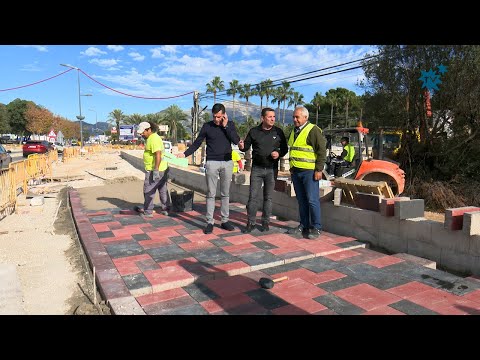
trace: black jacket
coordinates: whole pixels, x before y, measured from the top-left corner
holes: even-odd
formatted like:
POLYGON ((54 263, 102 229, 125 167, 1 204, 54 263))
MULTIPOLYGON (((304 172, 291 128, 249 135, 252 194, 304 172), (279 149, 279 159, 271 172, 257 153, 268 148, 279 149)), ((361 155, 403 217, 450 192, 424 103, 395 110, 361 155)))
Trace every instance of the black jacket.
POLYGON ((273 126, 271 130, 264 130, 261 124, 250 129, 244 142, 244 148, 242 151, 247 151, 251 145, 253 150, 252 155, 252 165, 254 166, 278 168, 278 159, 274 160, 271 156, 272 151, 278 151, 281 158, 282 157, 287 154, 288 150, 287 142, 284 134, 281 128, 273 126))

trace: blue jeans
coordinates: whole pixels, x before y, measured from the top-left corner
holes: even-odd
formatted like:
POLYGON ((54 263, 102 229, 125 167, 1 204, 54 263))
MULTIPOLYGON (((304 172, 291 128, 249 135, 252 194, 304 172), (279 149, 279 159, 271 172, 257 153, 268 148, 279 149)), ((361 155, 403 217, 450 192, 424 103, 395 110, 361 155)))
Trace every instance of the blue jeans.
POLYGON ((256 223, 256 215, 258 207, 257 201, 259 197, 259 194, 263 184, 263 197, 262 218, 262 222, 269 223, 272 212, 272 197, 275 184, 275 180, 277 173, 276 169, 263 167, 253 166, 250 175, 250 189, 247 207, 248 222, 252 224, 256 223))
POLYGON ((300 224, 307 230, 312 227, 322 230, 321 219, 321 214, 319 194, 319 181, 314 180, 314 170, 307 170, 303 171, 293 171, 291 176, 299 207, 300 224))

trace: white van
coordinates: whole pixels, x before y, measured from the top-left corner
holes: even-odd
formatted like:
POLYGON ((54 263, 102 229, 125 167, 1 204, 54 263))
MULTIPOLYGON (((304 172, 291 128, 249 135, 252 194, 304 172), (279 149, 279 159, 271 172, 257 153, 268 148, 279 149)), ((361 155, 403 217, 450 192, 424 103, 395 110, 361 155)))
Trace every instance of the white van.
POLYGON ((172 143, 169 141, 163 141, 164 147, 165 148, 165 152, 170 153, 171 155, 172 151, 172 143))

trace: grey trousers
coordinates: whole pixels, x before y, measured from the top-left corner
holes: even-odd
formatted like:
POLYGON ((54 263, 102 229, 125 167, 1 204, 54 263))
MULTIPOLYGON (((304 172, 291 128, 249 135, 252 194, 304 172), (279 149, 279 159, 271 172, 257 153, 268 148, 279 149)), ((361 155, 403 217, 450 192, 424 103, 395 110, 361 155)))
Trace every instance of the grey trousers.
POLYGON ((215 198, 218 179, 220 177, 221 212, 221 222, 223 223, 229 221, 229 194, 233 171, 233 160, 228 161, 206 161, 206 183, 207 187, 206 202, 207 213, 206 214, 206 220, 208 224, 214 224, 214 220, 215 198))
POLYGON ((168 193, 167 185, 169 168, 164 171, 160 171, 160 180, 156 181, 153 181, 153 171, 146 171, 145 173, 144 186, 143 190, 144 194, 144 210, 146 214, 152 214, 154 207, 154 200, 157 189, 158 190, 160 199, 160 203, 161 210, 168 210, 170 206, 170 199, 168 193))

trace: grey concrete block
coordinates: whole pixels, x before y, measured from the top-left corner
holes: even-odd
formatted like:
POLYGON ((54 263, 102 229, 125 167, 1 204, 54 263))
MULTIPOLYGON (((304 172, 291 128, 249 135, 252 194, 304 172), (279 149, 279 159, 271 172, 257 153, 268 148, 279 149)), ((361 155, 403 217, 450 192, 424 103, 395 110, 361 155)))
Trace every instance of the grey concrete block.
POLYGON ((407 253, 417 256, 425 258, 440 263, 441 248, 432 244, 410 239, 407 239, 407 253))
POLYGON ((402 259, 406 261, 412 262, 419 265, 429 268, 434 269, 436 269, 436 262, 432 260, 423 258, 421 257, 406 253, 399 253, 392 255, 395 257, 402 259))
POLYGON ((245 175, 246 174, 240 173, 233 173, 232 178, 233 183, 236 184, 240 184, 238 185, 244 184, 246 180, 245 175))
POLYGON ((30 204, 32 206, 43 206, 45 201, 43 196, 36 196, 31 199, 30 204))
POLYGON ((462 230, 464 234, 469 236, 476 235, 480 235, 480 211, 477 211, 473 212, 467 212, 463 214, 463 225, 462 230))
POLYGON ((475 235, 471 236, 468 236, 470 245, 469 249, 469 253, 471 253, 473 257, 474 256, 480 256, 480 235, 475 235))
POLYGON ((398 236, 398 234, 393 234, 385 232, 379 232, 377 236, 377 242, 375 243, 372 242, 373 245, 379 246, 389 251, 394 253, 401 252, 406 252, 408 249, 408 240, 404 237, 398 236))
POLYGON ((419 217, 424 217, 424 199, 415 199, 407 201, 396 201, 394 204, 394 216, 398 219, 402 220, 419 217))
POLYGON ((400 236, 406 237, 409 239, 430 243, 432 242, 432 226, 439 223, 423 218, 414 218, 403 221, 399 221, 399 225, 398 234, 400 236))
POLYGON ((108 300, 108 304, 112 310, 114 315, 146 315, 144 311, 133 296, 129 296, 127 297, 117 298, 108 300))
POLYGON ((467 274, 468 273, 473 273, 479 269, 474 269, 475 257, 467 253, 458 252, 447 249, 441 249, 441 253, 440 260, 437 262, 442 266, 449 270, 453 270, 459 272, 467 274))
POLYGON ((442 223, 433 221, 431 222, 432 232, 431 241, 432 245, 436 246, 440 248, 462 253, 466 253, 470 252, 470 248, 471 242, 470 237, 465 235, 460 231, 452 231, 445 229, 442 223))
POLYGON ((394 205, 396 201, 401 201, 410 200, 410 197, 398 197, 394 198, 389 198, 387 199, 383 198, 380 203, 379 210, 380 214, 387 217, 394 216, 394 205))
POLYGON ((338 188, 334 190, 334 205, 338 206, 342 203, 341 202, 343 191, 341 188, 338 188))

